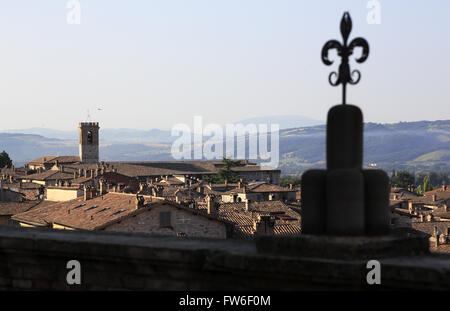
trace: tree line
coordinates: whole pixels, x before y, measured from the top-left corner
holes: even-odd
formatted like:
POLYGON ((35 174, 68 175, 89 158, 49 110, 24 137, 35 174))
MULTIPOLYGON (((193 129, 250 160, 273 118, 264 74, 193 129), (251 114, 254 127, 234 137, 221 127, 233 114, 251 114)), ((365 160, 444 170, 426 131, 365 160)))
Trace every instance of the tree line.
POLYGON ((405 170, 399 171, 393 170, 391 176, 391 184, 402 188, 406 188, 411 185, 415 185, 415 191, 419 194, 438 188, 449 183, 449 172, 437 172, 433 171, 427 172, 420 172, 416 174, 405 170))

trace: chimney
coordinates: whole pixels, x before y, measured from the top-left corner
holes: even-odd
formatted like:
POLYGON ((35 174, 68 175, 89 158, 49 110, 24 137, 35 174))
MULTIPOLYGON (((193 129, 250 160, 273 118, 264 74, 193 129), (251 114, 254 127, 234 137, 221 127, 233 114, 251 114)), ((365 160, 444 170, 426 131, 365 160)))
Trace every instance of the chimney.
POLYGON ((242 179, 240 179, 238 183, 238 188, 241 189, 242 185, 242 179))
POLYGON ((413 208, 413 202, 412 201, 408 201, 408 209, 410 213, 412 212, 413 208))
POLYGON ((439 245, 439 238, 438 229, 436 225, 435 227, 434 225, 433 236, 435 239, 435 247, 438 247, 439 245))
POLYGON ((182 194, 180 190, 178 189, 175 193, 176 203, 180 203, 179 204, 181 203, 181 198, 182 194))
POLYGON ((135 201, 135 205, 136 209, 138 209, 144 206, 144 202, 145 200, 143 196, 137 195, 136 196, 135 201))
POLYGON ((443 206, 444 211, 447 212, 448 212, 448 207, 446 203, 444 203, 443 206))
POLYGON ((247 212, 251 211, 251 200, 249 199, 248 198, 245 202, 245 212, 247 212))
POLYGON ((99 182, 100 191, 100 195, 102 195, 106 193, 106 181, 102 179, 99 182))
POLYGON ((225 182, 225 192, 227 190, 228 186, 228 181, 226 178, 224 184, 225 182))
POLYGON ((164 188, 163 186, 157 185, 157 190, 158 196, 162 197, 163 196, 163 192, 164 188))
POLYGON ((207 212, 208 214, 212 214, 216 213, 214 197, 211 195, 207 195, 206 198, 207 208, 207 212))
POLYGON ((432 197, 432 202, 436 202, 436 194, 433 194, 432 197))
POLYGON ((87 186, 86 185, 83 187, 84 193, 84 198, 83 196, 84 201, 87 201, 89 198, 87 186))
POLYGON ((424 222, 424 215, 422 214, 420 214, 420 222, 424 222))
POLYGON ((442 186, 442 191, 444 191, 445 192, 447 187, 444 183, 442 186))
POLYGON ((257 224, 256 229, 256 234, 259 235, 273 235, 274 233, 274 227, 275 223, 274 220, 271 219, 271 216, 262 216, 261 215, 260 220, 257 224))
POLYGON ((289 189, 292 190, 293 189, 293 185, 291 184, 289 184, 289 189))
POLYGON ((74 170, 73 179, 76 179, 77 177, 77 172, 75 171, 74 170))

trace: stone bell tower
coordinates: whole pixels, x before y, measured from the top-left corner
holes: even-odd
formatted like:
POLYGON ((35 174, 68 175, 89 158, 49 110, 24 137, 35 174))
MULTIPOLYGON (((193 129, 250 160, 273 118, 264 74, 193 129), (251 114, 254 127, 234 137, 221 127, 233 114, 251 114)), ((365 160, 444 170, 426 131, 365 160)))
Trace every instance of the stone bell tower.
POLYGON ((99 122, 79 122, 79 156, 82 163, 95 163, 99 162, 99 122))

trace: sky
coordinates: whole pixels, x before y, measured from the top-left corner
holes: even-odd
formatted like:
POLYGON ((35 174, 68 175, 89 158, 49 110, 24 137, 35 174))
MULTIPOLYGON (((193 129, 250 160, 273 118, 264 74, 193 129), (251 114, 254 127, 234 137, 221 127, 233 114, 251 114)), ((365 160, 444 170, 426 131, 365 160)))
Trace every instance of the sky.
POLYGON ((192 124, 194 116, 202 116, 204 123, 224 124, 250 118, 277 115, 299 115, 325 121, 328 109, 341 102, 341 88, 328 85, 328 75, 338 67, 339 59, 331 66, 325 66, 320 59, 322 46, 330 39, 343 40, 338 29, 344 11, 349 11, 353 21, 353 29, 350 38, 362 36, 368 40, 371 54, 365 63, 356 64, 353 58, 350 66, 361 71, 362 77, 358 85, 348 87, 347 102, 362 107, 365 121, 386 123, 409 121, 450 119, 450 0, 380 0, 380 24, 369 24, 366 17, 373 9, 367 8, 368 0, 132 0, 80 0, 80 24, 69 24, 67 18, 74 10, 67 7, 69 0, 0 0, 0 76, 1 130, 41 127, 72 131, 80 121, 90 120, 99 122, 102 128, 170 129, 177 123, 192 124))

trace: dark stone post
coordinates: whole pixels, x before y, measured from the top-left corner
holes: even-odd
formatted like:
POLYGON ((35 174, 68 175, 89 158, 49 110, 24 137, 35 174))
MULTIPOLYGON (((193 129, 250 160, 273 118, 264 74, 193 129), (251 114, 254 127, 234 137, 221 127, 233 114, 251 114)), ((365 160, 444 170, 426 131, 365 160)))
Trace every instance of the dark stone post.
POLYGON ((362 38, 357 38, 347 44, 348 39, 352 26, 349 14, 345 13, 341 22, 341 32, 344 39, 343 45, 334 39, 326 43, 322 52, 322 59, 327 66, 333 64, 328 58, 328 50, 337 48, 338 54, 342 59, 338 74, 334 72, 328 77, 332 86, 343 85, 343 104, 332 107, 328 113, 326 145, 327 170, 311 170, 304 173, 302 177, 302 231, 306 234, 346 235, 383 234, 388 233, 390 224, 389 213, 389 179, 386 173, 380 170, 363 170, 363 116, 361 111, 358 107, 351 105, 346 105, 345 90, 346 84, 356 84, 360 78, 360 74, 358 70, 350 71, 348 58, 353 52, 353 47, 363 47, 362 56, 356 61, 360 63, 367 59, 369 51, 368 43, 362 38), (335 82, 330 81, 333 76, 337 77, 335 82), (353 74, 357 74, 357 80, 353 79, 353 74))

